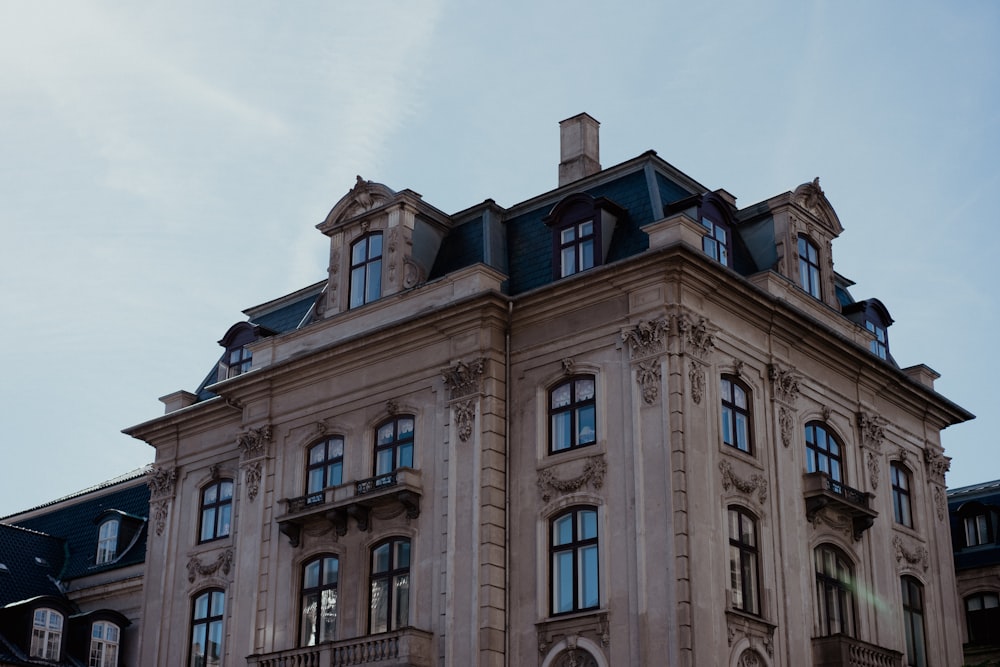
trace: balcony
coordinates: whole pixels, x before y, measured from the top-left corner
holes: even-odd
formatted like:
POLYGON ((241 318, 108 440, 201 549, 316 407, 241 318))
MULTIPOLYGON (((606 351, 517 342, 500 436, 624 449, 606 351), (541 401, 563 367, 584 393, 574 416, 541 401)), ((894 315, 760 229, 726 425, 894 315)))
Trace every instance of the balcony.
POLYGON ((816 638, 812 640, 814 667, 902 667, 902 656, 900 652, 887 649, 843 635, 816 638))
POLYGON ((854 539, 859 540, 865 531, 871 527, 878 513, 871 508, 871 494, 857 490, 833 479, 823 471, 804 474, 804 494, 806 502, 807 519, 812 522, 821 510, 828 507, 849 517, 854 539))
POLYGON ((255 654, 247 657, 247 667, 337 667, 349 665, 368 665, 388 667, 430 667, 433 663, 433 634, 413 628, 405 628, 397 631, 348 640, 339 641, 259 655, 255 654))
POLYGON ((308 523, 325 520, 338 535, 345 536, 352 518, 360 531, 369 531, 372 509, 396 505, 412 519, 420 515, 421 475, 419 470, 408 468, 400 468, 391 472, 331 488, 308 495, 283 500, 287 511, 276 519, 281 533, 287 536, 293 547, 299 546, 302 527, 308 523))

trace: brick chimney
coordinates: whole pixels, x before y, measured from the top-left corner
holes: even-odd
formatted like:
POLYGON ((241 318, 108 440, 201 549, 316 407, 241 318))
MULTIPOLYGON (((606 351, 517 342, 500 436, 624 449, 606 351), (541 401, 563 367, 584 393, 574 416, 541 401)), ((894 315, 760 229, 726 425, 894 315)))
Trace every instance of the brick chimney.
POLYGON ((598 172, 602 169, 599 162, 599 122, 585 112, 560 122, 560 148, 559 187, 598 172))

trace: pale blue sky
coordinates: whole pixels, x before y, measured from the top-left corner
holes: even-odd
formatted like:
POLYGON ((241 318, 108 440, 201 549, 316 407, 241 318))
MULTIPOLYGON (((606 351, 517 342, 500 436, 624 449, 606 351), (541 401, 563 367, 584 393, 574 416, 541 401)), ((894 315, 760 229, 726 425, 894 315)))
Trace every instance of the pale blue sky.
POLYGON ((158 397, 179 389, 194 390, 221 352, 215 341, 250 307, 325 277, 327 241, 314 227, 360 175, 398 189, 411 188, 448 213, 492 198, 505 207, 557 185, 558 121, 585 110, 601 122, 601 162, 607 167, 651 149, 710 189, 726 188, 743 207, 818 177, 847 231, 834 244, 836 270, 855 281, 855 298, 880 297, 896 321, 889 334, 893 354, 903 367, 924 362, 942 374, 937 390, 978 415, 978 420, 944 431, 952 487, 1000 477, 997 443, 1000 364, 993 341, 1000 314, 992 273, 1000 257, 992 198, 1000 188, 1000 3, 990 0, 951 2, 792 1, 786 2, 464 2, 433 0, 398 2, 52 2, 0 3, 0 280, 3 320, 0 344, 3 465, 0 469, 0 516, 73 492, 152 461, 152 449, 119 430, 162 414, 158 397))

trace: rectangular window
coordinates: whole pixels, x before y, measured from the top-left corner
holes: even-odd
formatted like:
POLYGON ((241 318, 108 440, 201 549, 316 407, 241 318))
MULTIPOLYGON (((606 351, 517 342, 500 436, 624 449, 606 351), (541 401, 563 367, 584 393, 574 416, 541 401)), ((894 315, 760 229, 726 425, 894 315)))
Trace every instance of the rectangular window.
POLYGON ((595 229, 593 220, 586 220, 567 227, 560 231, 560 252, 561 264, 560 277, 565 277, 593 267, 595 263, 595 229))
POLYGON ((373 634, 395 630, 409 625, 410 547, 410 540, 403 538, 393 538, 372 549, 372 565, 370 581, 370 605, 369 632, 373 634))
POLYGON ((599 562, 597 512, 592 508, 581 508, 567 511, 551 522, 551 614, 558 614, 595 608, 600 605, 599 588, 599 562))

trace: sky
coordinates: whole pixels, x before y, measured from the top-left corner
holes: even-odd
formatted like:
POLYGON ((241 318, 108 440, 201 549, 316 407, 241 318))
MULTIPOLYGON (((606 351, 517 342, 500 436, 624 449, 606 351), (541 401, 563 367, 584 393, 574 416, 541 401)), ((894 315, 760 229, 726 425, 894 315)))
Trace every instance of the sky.
POLYGON ((832 0, 729 2, 479 2, 444 0, 144 2, 0 2, 0 448, 0 517, 108 480, 153 461, 153 449, 120 431, 163 414, 158 397, 183 389, 193 392, 221 354, 217 341, 251 307, 327 277, 327 238, 314 228, 360 176, 398 189, 411 188, 444 212, 455 213, 489 198, 506 207, 557 186, 558 121, 585 111, 601 122, 601 163, 608 167, 651 150, 710 189, 726 188, 744 207, 818 178, 846 230, 834 243, 835 270, 854 281, 853 296, 881 299, 896 322, 889 330, 891 352, 902 367, 923 363, 941 373, 936 390, 978 416, 974 421, 945 429, 941 439, 951 460, 950 488, 1000 478, 998 418, 1000 359, 992 345, 1000 313, 993 273, 1000 251, 991 197, 1000 191, 1000 5, 993 0, 951 2, 832 0))

